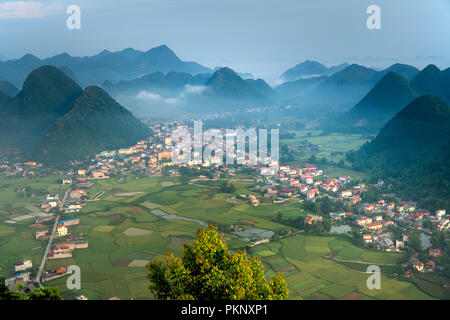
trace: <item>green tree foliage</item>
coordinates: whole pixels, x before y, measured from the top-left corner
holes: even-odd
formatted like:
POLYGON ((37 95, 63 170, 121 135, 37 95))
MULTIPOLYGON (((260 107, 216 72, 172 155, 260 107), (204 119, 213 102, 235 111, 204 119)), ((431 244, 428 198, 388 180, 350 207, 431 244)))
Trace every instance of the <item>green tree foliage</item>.
POLYGON ((287 285, 281 273, 276 274, 270 281, 266 281, 260 258, 248 258, 245 251, 238 250, 234 254, 229 251, 226 243, 218 232, 216 226, 209 226, 198 231, 196 240, 191 244, 184 244, 184 257, 177 257, 170 253, 165 257, 165 264, 161 258, 157 258, 147 266, 150 284, 149 289, 158 299, 209 300, 278 300, 285 299, 288 295, 287 285))
POLYGON ((223 182, 220 187, 219 191, 223 193, 227 193, 231 194, 234 193, 236 189, 234 185, 231 183, 227 182, 223 182))
POLYGON ((0 300, 63 300, 60 294, 58 287, 48 287, 38 288, 31 290, 27 289, 22 291, 11 291, 4 285, 4 281, 2 279, 0 282, 0 300))
POLYGON ((416 251, 421 251, 422 248, 421 243, 420 236, 420 232, 417 230, 411 230, 411 232, 409 232, 408 242, 410 247, 416 251))
POLYGON ((417 201, 419 206, 434 210, 442 208, 450 209, 450 107, 441 99, 431 96, 424 96, 415 100, 401 111, 383 127, 377 137, 372 141, 362 146, 360 150, 347 153, 347 160, 353 163, 353 167, 358 170, 368 171, 372 177, 387 179, 391 177, 394 185, 394 192, 404 198, 411 198, 417 201))

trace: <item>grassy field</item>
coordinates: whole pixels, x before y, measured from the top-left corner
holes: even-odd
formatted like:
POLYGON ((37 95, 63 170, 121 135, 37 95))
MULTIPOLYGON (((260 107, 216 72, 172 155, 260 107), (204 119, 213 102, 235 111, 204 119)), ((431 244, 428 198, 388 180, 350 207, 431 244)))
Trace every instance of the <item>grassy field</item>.
MULTIPOLYGON (((96 181, 90 191, 92 195, 105 190, 100 201, 89 202, 80 213, 63 217, 80 216, 80 225, 68 227, 72 234, 82 233, 88 236, 89 248, 74 250, 72 258, 53 260, 48 261, 47 269, 75 264, 81 268, 81 290, 67 290, 65 277, 47 283, 59 286, 66 299, 82 293, 91 299, 107 299, 113 297, 124 299, 145 299, 152 298, 148 289, 148 282, 144 265, 149 261, 170 251, 180 256, 183 243, 192 240, 200 226, 197 222, 174 219, 169 221, 150 212, 156 208, 178 216, 214 223, 247 225, 270 230, 279 230, 287 227, 273 221, 278 213, 292 218, 306 215, 297 201, 254 207, 242 202, 233 205, 225 201, 233 195, 220 193, 218 189, 192 185, 181 185, 176 178, 158 177, 142 178, 131 174, 125 177, 118 177, 96 181), (117 196, 129 192, 140 192, 127 196, 117 196)), ((290 299, 338 299, 343 298, 374 299, 430 299, 412 283, 395 280, 382 276, 382 290, 367 290, 366 284, 367 275, 338 264, 324 257, 334 251, 336 259, 378 263, 395 263, 399 257, 392 254, 373 252, 355 247, 346 239, 341 236, 318 237, 314 236, 298 236, 251 248, 251 255, 261 257, 268 278, 279 272, 284 273, 290 289, 290 299)), ((14 192, 15 188, 28 186, 42 194, 65 191, 56 183, 57 177, 49 177, 45 179, 22 179, 0 178, 0 190, 5 202, 0 213, 0 276, 7 276, 11 274, 14 262, 27 258, 32 259, 35 266, 39 265, 44 249, 42 243, 34 239, 34 230, 28 226, 34 219, 10 225, 3 222, 14 216, 28 212, 26 206, 36 206, 41 197, 23 198, 14 192)), ((247 244, 236 234, 224 234, 231 250, 242 247, 247 244)), ((250 193, 251 183, 237 182, 236 193, 250 193)))
MULTIPOLYGON (((380 290, 369 290, 366 285, 367 278, 371 275, 350 269, 327 258, 331 251, 345 251, 354 250, 354 246, 348 241, 339 237, 306 236, 300 235, 273 243, 252 248, 250 253, 254 256, 260 256, 266 268, 267 275, 272 275, 276 272, 283 272, 290 291, 289 299, 433 299, 410 282, 396 280, 382 275, 380 290)), ((388 254, 379 252, 375 255, 366 250, 365 254, 354 255, 353 258, 364 262, 366 258, 383 262, 392 262, 393 258, 388 254)))
MULTIPOLYGON (((359 134, 340 134, 342 133, 324 134, 318 130, 290 130, 288 131, 295 134, 295 138, 289 139, 280 139, 280 144, 284 144, 300 147, 300 151, 294 154, 295 161, 304 162, 308 160, 311 155, 315 155, 318 160, 325 158, 336 163, 343 159, 345 164, 348 164, 345 157, 345 153, 351 150, 358 150, 368 139, 359 134), (311 149, 303 147, 305 142, 318 146, 318 152, 313 152, 311 149)), ((334 165, 329 165, 321 164, 320 166, 324 171, 325 174, 335 177, 342 175, 348 175, 355 179, 361 179, 366 175, 362 172, 341 168, 334 165)))

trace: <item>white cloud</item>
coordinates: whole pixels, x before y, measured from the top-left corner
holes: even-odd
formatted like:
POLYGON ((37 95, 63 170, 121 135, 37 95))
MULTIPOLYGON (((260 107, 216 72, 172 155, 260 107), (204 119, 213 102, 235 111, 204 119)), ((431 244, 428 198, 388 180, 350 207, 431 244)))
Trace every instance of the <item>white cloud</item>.
POLYGON ((180 103, 180 100, 176 98, 166 98, 168 99, 164 99, 164 102, 168 104, 174 105, 180 103))
POLYGON ((140 91, 138 95, 137 96, 138 99, 156 102, 161 102, 166 104, 173 105, 180 104, 181 100, 177 98, 163 98, 161 95, 153 93, 149 91, 140 91))
POLYGON ((65 13, 64 8, 60 3, 51 3, 45 6, 42 2, 34 1, 7 1, 9 2, 0 3, 0 19, 37 19, 44 18, 50 15, 63 14, 65 13))
POLYGON ((137 96, 137 98, 144 100, 147 100, 158 101, 162 100, 162 97, 160 95, 152 93, 153 92, 145 91, 141 91, 137 96))
POLYGON ((196 86, 188 84, 186 84, 185 87, 185 92, 189 94, 200 94, 204 92, 207 88, 206 86, 196 86))

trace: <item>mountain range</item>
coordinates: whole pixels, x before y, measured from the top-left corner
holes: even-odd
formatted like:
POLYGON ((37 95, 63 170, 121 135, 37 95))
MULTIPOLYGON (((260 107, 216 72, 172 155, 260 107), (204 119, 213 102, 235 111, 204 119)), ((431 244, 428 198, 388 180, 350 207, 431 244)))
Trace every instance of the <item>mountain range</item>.
POLYGON ((422 200, 422 204, 435 208, 443 206, 449 210, 450 198, 450 147, 450 107, 443 99, 429 95, 425 95, 414 100, 399 112, 385 124, 374 140, 362 146, 358 151, 349 153, 347 157, 354 165, 355 169, 368 171, 374 176, 385 178, 394 178, 400 195, 422 200))
POLYGON ((450 67, 442 71, 436 66, 431 64, 424 69, 411 81, 411 85, 413 89, 420 94, 429 94, 437 96, 447 101, 447 103, 450 103, 450 67))
POLYGON ((162 98, 182 100, 182 108, 192 111, 201 112, 233 111, 250 107, 256 107, 276 104, 277 96, 273 89, 263 79, 242 79, 236 72, 229 68, 225 67, 216 70, 212 75, 208 73, 193 75, 186 73, 170 72, 165 75, 160 72, 152 73, 130 81, 122 81, 116 84, 109 81, 103 83, 102 87, 109 93, 119 99, 125 96, 137 96, 144 91, 148 94, 161 96, 162 98))
POLYGON ((4 80, 0 80, 0 92, 1 92, 9 96, 10 97, 14 97, 20 91, 14 85, 9 82, 4 80))
POLYGON ((326 75, 331 75, 335 73, 344 69, 350 65, 346 63, 341 64, 337 66, 327 67, 319 62, 307 60, 301 63, 300 63, 284 72, 281 76, 281 78, 287 81, 291 81, 308 78, 326 75))
POLYGON ((99 85, 108 80, 115 82, 123 80, 130 80, 151 73, 159 71, 165 73, 172 71, 196 74, 201 73, 212 73, 212 70, 197 63, 183 61, 176 56, 174 52, 165 45, 161 45, 144 52, 130 48, 115 52, 105 50, 96 55, 87 57, 73 57, 66 53, 47 58, 42 60, 30 54, 27 54, 19 59, 5 61, 0 63, 0 79, 7 80, 17 87, 21 88, 24 80, 31 71, 43 65, 51 65, 61 68, 65 67, 70 69, 78 80, 79 84, 84 87, 88 85, 99 85))
POLYGON ((84 90, 58 68, 51 66, 43 66, 32 71, 25 81, 22 90, 4 106, 0 110, 0 134, 2 138, 0 145, 3 149, 15 149, 23 152, 26 157, 49 164, 62 164, 70 160, 80 160, 99 152, 105 150, 128 146, 147 136, 151 135, 151 130, 138 120, 127 110, 114 101, 102 88, 90 86, 84 90))
POLYGON ((404 65, 396 65, 388 69, 388 73, 382 72, 384 76, 366 96, 362 99, 352 108, 343 115, 332 119, 326 122, 327 131, 348 132, 369 132, 374 133, 378 132, 385 123, 412 101, 419 96, 427 94, 436 96, 449 102, 448 88, 450 87, 450 82, 447 76, 448 69, 442 72, 435 66, 431 64, 418 73, 404 65), (409 74, 410 82, 400 74, 407 75, 409 74), (405 73, 408 69, 413 72, 405 73), (411 79, 414 74, 416 75, 411 79))

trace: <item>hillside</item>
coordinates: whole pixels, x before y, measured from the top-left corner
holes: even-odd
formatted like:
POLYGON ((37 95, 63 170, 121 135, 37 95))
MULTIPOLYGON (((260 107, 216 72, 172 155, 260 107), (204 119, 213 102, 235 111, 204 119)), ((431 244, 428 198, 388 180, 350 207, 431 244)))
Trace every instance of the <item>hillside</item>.
POLYGON ((417 97, 417 95, 411 87, 406 79, 390 70, 364 98, 344 115, 337 123, 341 126, 340 130, 349 131, 376 132, 390 119, 397 113, 417 97))
POLYGON ((102 86, 109 94, 116 95, 135 95, 144 90, 163 95, 171 95, 176 94, 183 90, 186 85, 196 86, 205 85, 211 74, 199 74, 194 76, 189 73, 179 72, 170 72, 165 75, 161 72, 155 72, 133 80, 127 81, 122 81, 116 84, 114 84, 109 81, 104 82, 102 86))
POLYGON ((0 91, 0 109, 5 105, 6 105, 10 98, 9 96, 4 93, 0 91))
POLYGON ((17 87, 21 87, 24 80, 31 71, 43 65, 52 65, 60 68, 64 67, 72 71, 73 75, 71 77, 83 86, 92 85, 99 85, 108 80, 115 82, 123 80, 131 80, 142 76, 142 75, 159 71, 165 73, 172 71, 181 72, 185 72, 193 74, 204 73, 211 73, 212 70, 194 62, 187 62, 180 59, 165 44, 151 49, 145 52, 129 48, 116 52, 112 52, 105 50, 94 56, 82 57, 73 57, 67 53, 64 53, 51 57, 42 60, 30 54, 28 54, 19 59, 6 61, 0 65, 0 78, 9 81, 17 87))
POLYGON ((23 150, 26 149, 38 141, 42 135, 46 132, 57 119, 65 115, 71 108, 72 101, 81 95, 82 90, 76 83, 55 67, 51 66, 44 66, 32 71, 24 83, 23 89, 0 110, 0 134, 3 138, 0 142, 0 147, 18 148, 23 150))
POLYGON ((372 69, 364 67, 359 65, 353 64, 343 70, 338 72, 326 79, 314 89, 307 93, 304 97, 307 101, 314 103, 327 109, 342 110, 349 109, 354 105, 368 93, 378 81, 377 80, 378 72, 372 69))
POLYGON ((98 87, 89 87, 84 91, 71 79, 63 72, 54 66, 43 66, 30 73, 25 82, 22 90, 4 106, 0 110, 0 147, 22 151, 24 155, 32 159, 42 161, 48 164, 59 164, 67 160, 82 159, 89 155, 108 149, 130 145, 151 134, 149 129, 98 87))
POLYGON ((413 66, 405 64, 404 64, 397 63, 379 72, 379 77, 380 79, 390 72, 394 72, 409 81, 410 81, 420 73, 420 70, 413 66))
POLYGON ((201 99, 212 106, 228 110, 230 108, 232 109, 244 107, 261 107, 275 103, 272 97, 275 95, 271 87, 261 79, 257 80, 249 79, 245 80, 240 77, 231 68, 221 68, 214 73, 208 80, 206 83, 207 90, 203 93, 201 99))
POLYGON ((10 97, 13 97, 18 94, 19 90, 13 85, 10 82, 6 81, 0 81, 0 92, 2 92, 10 97))
POLYGON ((428 94, 436 96, 441 98, 447 101, 447 103, 450 103, 450 68, 442 71, 434 65, 429 65, 421 71, 411 82, 411 86, 420 94, 428 94))
POLYGON ((397 188, 402 194, 411 198, 420 197, 422 201, 431 197, 436 201, 436 205, 446 203, 448 209, 450 177, 448 167, 448 148, 450 141, 450 108, 445 101, 437 97, 428 95, 417 98, 402 110, 382 128, 377 137, 372 142, 365 144, 359 151, 348 153, 348 158, 354 165, 355 169, 362 170, 368 170, 373 176, 387 178, 391 177, 395 179, 397 188))
POLYGON ((338 72, 348 67, 348 64, 344 63, 338 66, 334 66, 329 68, 319 62, 307 60, 301 63, 300 63, 284 72, 281 76, 281 78, 287 81, 294 81, 300 79, 328 75, 338 72))
POLYGON ((313 89, 328 78, 327 76, 321 76, 319 77, 314 77, 306 79, 297 79, 299 80, 285 82, 278 86, 274 88, 275 92, 285 101, 290 99, 297 98, 303 95, 309 91, 313 89))
POLYGON ((63 117, 57 120, 44 136, 39 144, 34 147, 31 154, 35 158, 46 163, 58 164, 76 159, 83 159, 101 151, 121 148, 129 146, 144 138, 148 137, 151 133, 150 129, 137 119, 127 110, 121 106, 99 87, 91 86, 84 90, 83 94, 73 102, 73 108, 63 117))

